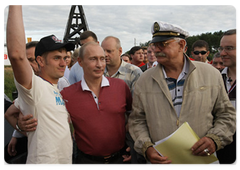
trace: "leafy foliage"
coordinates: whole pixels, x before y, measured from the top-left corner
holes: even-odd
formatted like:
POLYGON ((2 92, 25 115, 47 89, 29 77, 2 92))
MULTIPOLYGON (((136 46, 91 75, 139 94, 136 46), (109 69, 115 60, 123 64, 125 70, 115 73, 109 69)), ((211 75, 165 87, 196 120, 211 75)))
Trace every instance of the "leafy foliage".
POLYGON ((149 46, 149 45, 151 41, 150 39, 148 42, 142 43, 141 42, 139 43, 141 47, 145 46, 149 46))
POLYGON ((12 94, 15 90, 16 92, 16 88, 14 83, 13 72, 11 68, 12 67, 6 67, 4 70, 4 92, 12 101, 13 99, 12 94))

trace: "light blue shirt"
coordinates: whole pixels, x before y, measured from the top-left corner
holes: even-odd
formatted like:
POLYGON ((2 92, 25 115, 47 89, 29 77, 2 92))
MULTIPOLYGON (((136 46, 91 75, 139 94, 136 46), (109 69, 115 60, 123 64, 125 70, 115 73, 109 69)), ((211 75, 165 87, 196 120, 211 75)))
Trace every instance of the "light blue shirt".
POLYGON ((80 81, 80 79, 81 81, 84 73, 82 68, 77 61, 72 67, 69 74, 69 79, 68 79, 71 85, 72 84, 73 84, 80 81))
POLYGON ((67 65, 64 73, 64 78, 65 76, 68 80, 69 78, 70 68, 69 70, 68 66, 67 65))

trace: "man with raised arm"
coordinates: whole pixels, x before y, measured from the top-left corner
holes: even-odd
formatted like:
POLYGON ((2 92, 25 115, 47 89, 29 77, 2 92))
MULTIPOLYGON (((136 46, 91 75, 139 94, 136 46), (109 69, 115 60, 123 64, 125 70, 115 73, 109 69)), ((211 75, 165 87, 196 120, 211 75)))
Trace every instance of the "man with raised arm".
MULTIPOLYGON (((27 133, 28 139, 28 154, 27 163, 42 163, 46 164, 51 163, 57 164, 58 163, 72 163, 72 144, 70 130, 68 122, 68 113, 59 91, 57 88, 58 79, 64 75, 66 64, 65 59, 67 55, 67 51, 74 50, 74 44, 68 43, 62 43, 56 36, 52 35, 42 38, 36 47, 35 54, 40 70, 39 76, 34 75, 33 71, 27 59, 25 49, 25 36, 23 23, 22 10, 22 6, 9 6, 9 12, 7 26, 7 45, 9 57, 13 70, 15 79, 15 83, 19 94, 18 97, 18 102, 15 104, 24 115, 31 114, 38 120, 38 126, 36 131, 27 133)), ((18 126, 17 119, 14 114, 5 115, 5 116, 13 127, 19 131, 22 131, 18 126)))

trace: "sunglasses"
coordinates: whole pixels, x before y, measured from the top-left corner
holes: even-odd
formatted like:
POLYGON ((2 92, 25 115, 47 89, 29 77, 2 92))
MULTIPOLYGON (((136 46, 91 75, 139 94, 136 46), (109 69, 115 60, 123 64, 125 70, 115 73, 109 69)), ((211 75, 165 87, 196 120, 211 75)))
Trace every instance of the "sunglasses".
POLYGON ((199 55, 201 52, 201 55, 204 55, 208 52, 206 51, 196 51, 192 52, 196 55, 199 55))

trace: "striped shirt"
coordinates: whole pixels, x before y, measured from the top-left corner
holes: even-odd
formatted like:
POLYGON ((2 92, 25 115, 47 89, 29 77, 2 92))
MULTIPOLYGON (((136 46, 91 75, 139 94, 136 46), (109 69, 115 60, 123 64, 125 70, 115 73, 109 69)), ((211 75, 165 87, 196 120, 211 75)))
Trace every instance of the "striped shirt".
POLYGON ((181 110, 182 102, 183 88, 187 73, 188 73, 189 69, 189 64, 185 56, 184 58, 184 65, 183 69, 178 78, 179 79, 175 79, 173 78, 167 77, 166 73, 164 69, 164 67, 162 67, 162 70, 165 78, 168 85, 169 90, 172 97, 172 99, 173 105, 176 111, 178 118, 181 110))
POLYGON ((224 83, 225 83, 227 90, 228 92, 231 88, 231 84, 229 80, 228 82, 229 78, 227 74, 228 70, 228 67, 226 67, 222 70, 221 74, 225 74, 226 75, 226 79, 224 83))
MULTIPOLYGON (((141 69, 140 68, 136 66, 126 62, 122 60, 120 61, 122 61, 120 66, 117 72, 111 76, 113 78, 118 78, 124 80, 126 84, 127 84, 130 89, 131 93, 133 94, 134 87, 135 83, 142 73, 141 69)), ((106 77, 110 77, 106 67, 105 70, 104 74, 106 77)))

